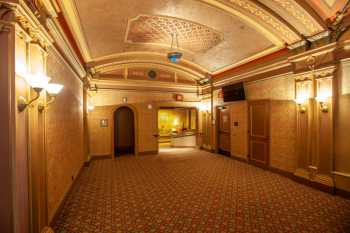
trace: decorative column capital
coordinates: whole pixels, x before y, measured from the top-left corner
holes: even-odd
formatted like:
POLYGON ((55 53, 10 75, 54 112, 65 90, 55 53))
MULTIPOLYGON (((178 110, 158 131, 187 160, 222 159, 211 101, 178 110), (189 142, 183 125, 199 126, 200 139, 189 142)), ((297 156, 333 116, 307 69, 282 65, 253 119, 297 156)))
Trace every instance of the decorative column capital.
POLYGON ((6 2, 0 1, 0 33, 3 32, 7 32, 10 30, 11 24, 15 22, 15 14, 16 6, 13 4, 8 3, 6 2))

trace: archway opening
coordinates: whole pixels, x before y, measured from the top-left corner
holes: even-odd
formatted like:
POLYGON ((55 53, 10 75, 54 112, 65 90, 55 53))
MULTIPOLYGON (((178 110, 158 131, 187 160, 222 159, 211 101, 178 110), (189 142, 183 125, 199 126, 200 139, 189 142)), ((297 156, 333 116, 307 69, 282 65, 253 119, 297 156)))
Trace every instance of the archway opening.
POLYGON ((119 107, 114 113, 114 156, 131 155, 135 155, 135 123, 134 118, 135 120, 134 112, 128 107, 119 107))

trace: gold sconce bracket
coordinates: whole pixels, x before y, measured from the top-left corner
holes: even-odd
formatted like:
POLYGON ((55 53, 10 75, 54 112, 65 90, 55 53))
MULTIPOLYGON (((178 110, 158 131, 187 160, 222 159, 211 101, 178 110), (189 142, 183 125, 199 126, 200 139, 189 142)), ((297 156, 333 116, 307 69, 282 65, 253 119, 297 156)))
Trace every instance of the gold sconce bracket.
POLYGON ((29 101, 27 101, 24 97, 20 96, 17 102, 17 107, 19 112, 22 112, 35 101, 38 99, 39 99, 41 91, 44 89, 42 88, 33 88, 36 93, 36 96, 32 99, 29 101))
POLYGON ((307 110, 305 105, 301 104, 297 104, 299 105, 299 112, 303 114, 306 113, 306 109, 307 110))
POLYGON ((324 113, 328 113, 329 109, 328 110, 328 105, 326 103, 322 102, 320 102, 321 111, 324 113))
POLYGON ((47 104, 41 103, 40 102, 38 106, 38 110, 41 114, 45 109, 47 109, 49 105, 53 103, 56 99, 56 96, 54 95, 49 95, 48 93, 48 96, 49 100, 45 103, 47 104))

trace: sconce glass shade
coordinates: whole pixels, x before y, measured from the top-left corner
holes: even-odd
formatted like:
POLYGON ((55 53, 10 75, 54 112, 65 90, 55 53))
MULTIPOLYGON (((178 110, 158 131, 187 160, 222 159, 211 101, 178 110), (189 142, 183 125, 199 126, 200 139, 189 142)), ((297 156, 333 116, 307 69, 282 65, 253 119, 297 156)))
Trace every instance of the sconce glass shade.
POLYGON ((94 110, 95 106, 94 105, 90 105, 90 103, 87 108, 88 108, 88 112, 89 110, 90 112, 94 110))
POLYGON ((206 103, 198 103, 197 108, 198 106, 199 111, 209 111, 210 109, 210 104, 206 103))
POLYGON ((54 96, 58 95, 62 90, 64 86, 60 84, 50 83, 45 86, 47 87, 45 87, 48 94, 54 96))
POLYGON ((50 80, 50 78, 44 75, 40 74, 38 75, 28 74, 24 77, 29 86, 30 85, 33 89, 41 90, 45 88, 50 80))
POLYGON ((25 63, 20 60, 21 59, 16 59, 15 66, 15 70, 16 74, 20 76, 21 77, 26 77, 27 73, 27 71, 25 63))
POLYGON ((304 104, 306 102, 307 98, 303 96, 300 96, 296 98, 295 101, 297 104, 304 104))
POLYGON ((322 103, 322 102, 326 102, 328 100, 326 99, 330 97, 330 95, 322 94, 320 96, 319 94, 316 98, 316 101, 322 103))

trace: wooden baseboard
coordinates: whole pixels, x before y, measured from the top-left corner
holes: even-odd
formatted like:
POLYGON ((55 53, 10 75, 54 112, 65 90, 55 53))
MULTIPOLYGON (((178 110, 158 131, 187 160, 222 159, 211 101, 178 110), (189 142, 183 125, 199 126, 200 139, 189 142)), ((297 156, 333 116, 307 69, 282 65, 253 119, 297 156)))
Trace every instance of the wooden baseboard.
POLYGON ((158 151, 146 151, 142 152, 139 152, 138 155, 154 155, 158 154, 158 151))
POLYGON ((337 188, 336 187, 334 191, 335 193, 335 194, 340 196, 342 197, 350 200, 350 192, 342 189, 337 188))
POLYGON ((114 157, 111 155, 95 155, 91 156, 90 162, 91 161, 95 160, 99 160, 110 159, 114 157))
POLYGON ((215 153, 215 150, 213 149, 208 149, 201 146, 200 149, 201 150, 203 150, 211 153, 215 153))
POLYGON ((248 159, 243 158, 239 156, 231 154, 231 156, 230 157, 235 160, 246 163, 248 163, 248 159))
POLYGON ((53 216, 53 217, 49 223, 49 226, 52 227, 54 222, 58 221, 59 215, 63 209, 63 207, 66 202, 68 197, 71 193, 74 186, 81 175, 83 170, 85 167, 85 163, 84 163, 79 170, 75 178, 68 189, 68 190, 64 195, 63 199, 61 199, 61 201, 58 206, 58 207, 55 212, 53 216))
POLYGON ((318 190, 332 194, 336 194, 345 198, 349 198, 350 200, 350 192, 349 192, 332 187, 319 183, 294 175, 292 172, 285 171, 278 168, 272 167, 271 166, 267 167, 262 167, 255 164, 246 159, 233 155, 232 154, 229 158, 252 165, 259 168, 270 171, 277 174, 281 175, 301 184, 311 187, 318 190))

